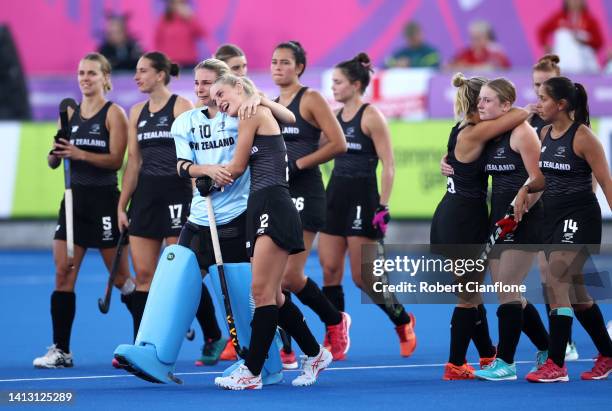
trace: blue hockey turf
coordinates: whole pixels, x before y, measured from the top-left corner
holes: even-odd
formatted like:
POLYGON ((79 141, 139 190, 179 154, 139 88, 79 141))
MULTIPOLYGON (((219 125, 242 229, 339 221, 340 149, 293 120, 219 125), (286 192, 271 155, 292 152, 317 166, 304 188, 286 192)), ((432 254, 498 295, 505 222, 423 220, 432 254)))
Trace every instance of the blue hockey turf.
MULTIPOLYGON (((109 314, 103 316, 97 309, 97 299, 103 295, 108 275, 96 250, 90 251, 83 264, 77 284, 77 309, 71 344, 75 365, 74 369, 38 370, 32 367, 33 358, 42 355, 51 343, 50 296, 54 286, 54 268, 51 252, 4 252, 0 253, 0 306, 2 335, 0 346, 3 358, 0 362, 0 406, 5 407, 8 393, 27 390, 50 391, 71 391, 74 397, 72 409, 101 410, 261 410, 376 409, 399 410, 491 408, 497 411, 508 409, 600 410, 609 408, 612 401, 612 381, 580 381, 580 372, 591 368, 595 350, 584 330, 575 321, 574 336, 582 360, 569 363, 570 383, 531 384, 523 380, 535 357, 535 349, 523 334, 517 353, 519 381, 498 383, 473 381, 443 382, 441 378, 448 353, 449 323, 452 307, 444 305, 421 305, 406 308, 415 313, 418 346, 414 355, 406 360, 400 357, 397 337, 391 324, 376 306, 363 304, 347 272, 345 286, 347 311, 352 315, 351 348, 346 361, 332 363, 331 368, 323 373, 315 386, 295 389, 290 383, 297 372, 286 372, 283 384, 252 392, 225 392, 214 386, 213 379, 230 363, 222 363, 213 367, 196 367, 194 363, 202 343, 201 329, 194 321, 197 336, 194 342, 185 341, 176 367, 177 375, 184 380, 184 385, 157 385, 148 383, 111 367, 112 352, 118 344, 132 342, 131 318, 115 290, 109 314)), ((322 275, 317 256, 313 254, 308 261, 307 273, 320 285, 322 275)), ((323 326, 311 311, 302 307, 308 322, 316 336, 323 337, 323 326)), ((496 340, 496 305, 487 307, 491 332, 496 340)), ((612 306, 601 305, 606 320, 612 319, 612 306)), ((477 362, 477 353, 470 347, 469 361, 477 362)), ((60 409, 67 405, 47 405, 45 409, 60 409)))

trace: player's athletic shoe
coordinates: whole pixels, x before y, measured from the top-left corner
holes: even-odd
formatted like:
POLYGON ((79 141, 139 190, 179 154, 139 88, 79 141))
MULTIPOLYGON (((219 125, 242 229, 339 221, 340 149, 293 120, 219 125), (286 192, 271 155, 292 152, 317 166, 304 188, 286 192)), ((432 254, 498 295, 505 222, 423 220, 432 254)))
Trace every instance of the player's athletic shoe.
POLYGON ((452 380, 470 380, 474 379, 474 369, 470 365, 466 363, 461 366, 458 366, 451 363, 447 363, 444 371, 443 380, 449 381, 452 380))
POLYGON ((577 350, 576 346, 574 342, 567 344, 566 349, 565 357, 565 361, 575 361, 579 359, 579 354, 577 350))
POLYGON ((33 360, 34 367, 39 368, 69 368, 73 367, 73 361, 71 353, 66 353, 57 347, 54 343, 51 347, 47 347, 48 351, 44 356, 38 357, 33 360))
POLYGON ((320 372, 324 370, 331 363, 333 358, 331 353, 324 347, 320 346, 320 351, 315 357, 304 357, 302 361, 302 372, 297 378, 292 381, 292 386, 309 386, 315 383, 320 372))
POLYGON ((497 357, 493 362, 481 370, 478 370, 474 372, 475 377, 484 380, 492 381, 517 380, 516 367, 515 363, 509 364, 497 357))
POLYGON ((569 381, 569 379, 566 366, 560 367, 556 364, 549 358, 538 370, 527 374, 526 379, 527 381, 532 382, 546 383, 553 382, 565 382, 569 381))
POLYGON ((496 358, 496 354, 492 357, 480 357, 479 362, 480 368, 481 370, 489 366, 494 362, 496 358))
POLYGON ((581 374, 581 380, 599 380, 606 379, 612 372, 612 357, 605 357, 600 354, 596 358, 594 367, 590 371, 586 371, 581 374))
POLYGON ((548 358, 548 351, 544 350, 546 351, 537 351, 536 356, 536 362, 534 366, 530 371, 530 373, 532 373, 536 371, 541 367, 542 367, 548 358))
POLYGON ((416 348, 417 344, 417 338, 414 330, 416 325, 416 321, 415 316, 411 313, 409 313, 410 323, 403 325, 401 325, 394 328, 399 338, 400 342, 400 353, 402 357, 410 357, 416 348))
POLYGON ((222 337, 216 341, 208 340, 206 342, 202 349, 202 354, 200 359, 196 360, 195 365, 197 366, 210 365, 214 365, 218 363, 220 356, 226 345, 228 339, 222 337))
POLYGON ((237 354, 234 347, 233 343, 231 339, 228 339, 227 343, 224 349, 220 355, 220 360, 227 361, 232 361, 237 360, 237 354))
POLYGON ((295 354, 293 350, 289 353, 286 353, 282 348, 280 351, 280 355, 283 367, 283 369, 288 370, 297 369, 298 367, 298 363, 295 354))
POLYGON ((214 381, 216 385, 222 388, 232 390, 261 389, 263 385, 261 375, 254 376, 244 364, 241 364, 232 371, 228 376, 222 377, 216 377, 214 381))
POLYGON ((324 342, 324 347, 332 353, 333 359, 335 361, 344 360, 350 347, 350 342, 349 331, 351 324, 351 318, 346 312, 341 312, 342 318, 341 322, 337 325, 327 326, 327 330, 325 338, 327 345, 324 342))

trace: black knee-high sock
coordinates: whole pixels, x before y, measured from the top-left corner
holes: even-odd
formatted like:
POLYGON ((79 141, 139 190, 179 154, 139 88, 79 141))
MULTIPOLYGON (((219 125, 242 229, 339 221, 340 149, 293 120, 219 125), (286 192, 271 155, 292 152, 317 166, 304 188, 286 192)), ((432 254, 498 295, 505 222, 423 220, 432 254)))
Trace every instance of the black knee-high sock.
POLYGON ((133 291, 131 298, 131 311, 133 319, 133 323, 134 339, 135 340, 139 329, 148 297, 149 293, 148 291, 133 291))
POLYGON ((308 277, 306 284, 302 290, 296 294, 299 300, 305 305, 312 309, 326 326, 335 325, 339 324, 342 320, 342 316, 338 309, 336 308, 322 292, 317 284, 308 277))
POLYGON ((53 332, 53 341, 59 349, 67 353, 70 353, 70 343, 71 331, 76 309, 76 297, 74 292, 54 291, 51 296, 51 312, 53 332))
POLYGON ((550 337, 549 358, 560 367, 564 365, 566 347, 568 342, 573 320, 573 316, 571 308, 564 307, 564 308, 555 309, 551 310, 550 321, 550 337))
POLYGON ((514 357, 521 333, 523 320, 523 310, 520 302, 514 303, 503 304, 498 307, 497 313, 498 319, 499 341, 497 349, 497 357, 509 364, 514 363, 514 357))
POLYGON ((489 358, 494 356, 496 351, 490 337, 488 323, 486 314, 486 310, 483 304, 477 306, 478 318, 476 321, 472 338, 481 358, 489 358))
POLYGON ((308 327, 302 314, 297 306, 291 300, 285 300, 285 302, 278 312, 278 323, 287 333, 293 337, 303 353, 310 357, 315 356, 320 352, 320 346, 308 327))
POLYGON ((344 294, 342 285, 337 285, 335 286, 326 286, 322 287, 322 292, 332 304, 336 307, 338 311, 345 312, 345 305, 344 294))
MULTIPOLYGON (((293 351, 292 348, 292 344, 291 337, 280 325, 279 330, 279 334, 281 338, 281 341, 283 345, 282 349, 284 353, 289 354, 293 351)), ((286 301, 292 301, 292 293, 286 290, 282 290, 286 301)))
POLYGON ((279 311, 276 305, 267 305, 255 309, 251 325, 252 329, 248 352, 245 364, 253 375, 259 375, 263 367, 268 351, 273 340, 278 321, 279 311))
POLYGON ((395 304, 391 307, 388 307, 384 304, 376 304, 389 318, 393 323, 396 327, 402 325, 410 323, 410 318, 404 308, 402 304, 395 304))
POLYGON ((605 323, 602 314, 598 305, 594 303, 589 309, 580 311, 575 311, 575 316, 590 336, 599 353, 606 357, 612 357, 612 341, 607 331, 605 323))
POLYGON ((451 320, 451 332, 450 345, 449 362, 455 365, 460 366, 464 364, 470 340, 478 318, 478 312, 476 308, 469 308, 455 307, 451 320))
POLYGON ((203 282, 202 287, 200 303, 196 313, 196 317, 201 327, 205 340, 218 341, 221 337, 221 331, 217 322, 214 305, 209 292, 205 284, 203 282))
MULTIPOLYGON (((548 316, 549 324, 549 329, 550 331, 551 309, 551 308, 549 304, 546 304, 546 308, 548 316)), ((569 333, 568 344, 572 344, 573 343, 572 334, 572 330, 570 329, 569 333)))
POLYGON ((539 351, 544 351, 548 350, 549 344, 549 336, 547 331, 537 310, 533 304, 529 303, 523 308, 523 325, 522 330, 527 336, 539 351))

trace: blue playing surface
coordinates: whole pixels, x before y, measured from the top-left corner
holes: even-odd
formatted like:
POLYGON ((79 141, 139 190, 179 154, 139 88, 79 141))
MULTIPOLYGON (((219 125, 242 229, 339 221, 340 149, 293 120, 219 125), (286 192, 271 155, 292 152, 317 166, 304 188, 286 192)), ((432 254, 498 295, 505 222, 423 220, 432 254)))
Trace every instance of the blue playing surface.
MULTIPOLYGON (((28 390, 53 391, 71 391, 75 398, 71 409, 104 410, 141 410, 196 409, 200 410, 373 409, 403 410, 477 408, 490 407, 495 410, 514 409, 596 410, 609 409, 612 401, 611 381, 580 381, 580 372, 592 368, 591 358, 597 354, 589 338, 576 321, 574 327, 574 336, 582 360, 568 363, 570 383, 531 384, 523 380, 535 356, 535 349, 523 334, 517 352, 519 380, 514 382, 442 381, 443 366, 448 356, 449 323, 452 305, 425 305, 406 307, 416 315, 417 350, 409 359, 399 357, 398 341, 391 323, 377 306, 361 303, 359 293, 351 283, 348 271, 344 281, 347 311, 352 315, 351 346, 347 360, 333 363, 314 387, 294 388, 290 383, 297 372, 286 372, 283 384, 252 392, 228 392, 214 387, 213 380, 230 363, 222 363, 213 367, 196 367, 194 363, 203 342, 200 327, 194 322, 197 335, 195 342, 185 341, 176 368, 177 373, 184 381, 184 385, 157 385, 148 383, 111 367, 112 352, 119 343, 131 343, 132 331, 131 318, 115 291, 109 314, 103 316, 97 309, 97 299, 103 295, 108 275, 97 252, 91 250, 83 263, 77 285, 77 310, 71 344, 75 365, 73 369, 39 370, 32 368, 32 359, 45 353, 45 347, 51 344, 50 295, 54 287, 54 267, 51 252, 15 252, 1 251, 0 256, 0 309, 1 317, 0 406, 5 406, 8 392, 28 390)), ((317 317, 308 309, 301 306, 313 333, 322 339, 324 329, 317 317)), ((313 253, 308 262, 306 272, 321 285, 322 275, 317 256, 313 253)), ((493 339, 497 335, 496 305, 487 307, 493 339)), ((612 319, 612 306, 601 305, 606 320, 612 319)), ((479 357, 471 347, 468 360, 474 363, 479 357)), ((43 409, 57 409, 66 405, 48 405, 43 409)))

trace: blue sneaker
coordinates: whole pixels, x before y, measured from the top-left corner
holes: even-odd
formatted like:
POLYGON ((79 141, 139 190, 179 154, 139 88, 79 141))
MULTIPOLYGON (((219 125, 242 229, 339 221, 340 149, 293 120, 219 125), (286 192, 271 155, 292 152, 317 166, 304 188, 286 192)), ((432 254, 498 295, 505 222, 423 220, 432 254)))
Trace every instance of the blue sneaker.
POLYGON ((546 351, 537 351, 536 356, 536 362, 534 366, 530 371, 530 373, 532 373, 540 369, 544 364, 548 358, 548 351, 544 350, 546 351))
POLYGON ((492 381, 513 380, 517 380, 516 368, 515 364, 508 364, 500 358, 496 358, 491 364, 484 369, 475 371, 474 374, 476 378, 486 380, 492 381))

